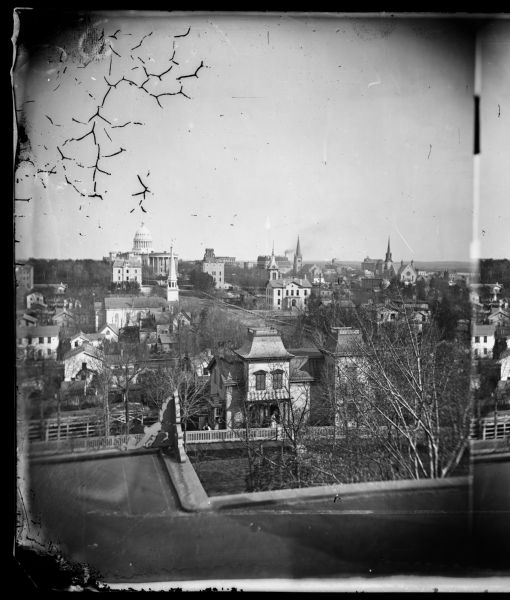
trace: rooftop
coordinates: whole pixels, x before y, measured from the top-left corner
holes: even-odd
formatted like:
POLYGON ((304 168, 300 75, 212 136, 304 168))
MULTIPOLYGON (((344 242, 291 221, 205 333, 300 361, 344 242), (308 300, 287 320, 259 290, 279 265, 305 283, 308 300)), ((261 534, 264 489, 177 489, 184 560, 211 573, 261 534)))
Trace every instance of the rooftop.
POLYGON ((493 324, 489 324, 487 325, 474 323, 472 327, 472 335, 476 336, 483 335, 494 335, 495 331, 495 325, 493 324))
POLYGON ((17 329, 17 333, 18 337, 58 337, 59 331, 59 327, 55 325, 50 325, 46 326, 42 325, 37 325, 33 326, 19 326, 17 329))
POLYGON ((134 309, 161 308, 167 306, 167 301, 161 297, 153 296, 148 297, 138 296, 113 296, 104 298, 105 309, 134 309))
POLYGON ((248 328, 249 335, 248 339, 240 349, 233 351, 238 355, 244 359, 262 359, 266 358, 273 359, 290 359, 293 355, 288 352, 284 347, 282 339, 276 329, 270 328, 248 328))

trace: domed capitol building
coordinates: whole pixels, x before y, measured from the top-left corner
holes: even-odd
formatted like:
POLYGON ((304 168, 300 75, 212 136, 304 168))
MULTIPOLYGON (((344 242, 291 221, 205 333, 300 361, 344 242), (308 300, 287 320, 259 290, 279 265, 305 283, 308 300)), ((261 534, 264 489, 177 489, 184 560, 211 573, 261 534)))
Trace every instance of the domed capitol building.
MULTIPOLYGON (((113 251, 108 254, 111 261, 120 260, 136 260, 140 265, 145 265, 152 269, 155 276, 162 275, 167 276, 170 272, 170 268, 172 257, 171 253, 166 251, 160 252, 154 251, 152 234, 142 221, 140 227, 136 231, 133 240, 133 246, 131 251, 127 252, 117 252, 113 251)), ((177 265, 178 256, 174 253, 173 259, 177 265)))

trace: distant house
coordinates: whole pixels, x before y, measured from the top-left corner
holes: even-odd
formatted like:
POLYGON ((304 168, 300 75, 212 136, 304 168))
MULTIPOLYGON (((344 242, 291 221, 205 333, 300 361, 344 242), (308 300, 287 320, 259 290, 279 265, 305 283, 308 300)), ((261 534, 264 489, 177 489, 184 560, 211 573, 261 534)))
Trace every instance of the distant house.
POLYGON ((59 329, 55 326, 45 326, 37 325, 35 326, 21 326, 17 328, 17 347, 21 357, 39 359, 55 359, 59 342, 59 329))
POLYGON ((107 340, 114 342, 118 342, 119 333, 118 328, 114 325, 109 324, 105 324, 98 333, 102 335, 107 340))
POLYGON ((102 371, 104 367, 104 361, 102 353, 92 345, 85 343, 80 346, 72 349, 64 355, 64 377, 65 381, 71 381, 76 379, 79 373, 86 369, 98 373, 102 371))
POLYGON ((32 290, 34 283, 34 269, 32 265, 26 264, 17 264, 15 270, 15 279, 18 286, 27 290, 32 290))
POLYGON ((510 312, 499 307, 493 309, 488 317, 489 323, 496 325, 510 325, 510 312))
POLYGON ((38 320, 36 317, 29 315, 25 313, 26 314, 24 314, 18 318, 17 323, 18 326, 22 326, 31 327, 35 326, 38 324, 38 320))
POLYGON ((38 292, 32 292, 26 296, 26 303, 27 309, 31 309, 34 304, 38 304, 44 307, 46 307, 45 299, 44 298, 43 294, 42 294, 38 292))
POLYGON ((69 327, 74 325, 76 321, 75 316, 70 312, 66 309, 63 309, 55 314, 52 318, 52 322, 60 327, 69 327))
POLYGON ((82 332, 80 332, 70 338, 70 344, 72 349, 77 348, 88 342, 88 338, 87 335, 82 332))
POLYGON ((492 358, 495 341, 495 327, 493 324, 487 325, 478 324, 474 323, 472 327, 471 338, 471 349, 473 358, 492 358))
POLYGON ((151 314, 168 311, 168 302, 163 298, 156 296, 110 296, 105 298, 101 316, 103 320, 99 319, 99 323, 98 328, 105 324, 112 325, 117 328, 121 328, 127 325, 135 325, 139 323, 141 319, 146 318, 151 314))
POLYGON ((174 336, 170 334, 160 333, 162 334, 157 335, 157 350, 161 352, 170 352, 175 345, 176 341, 174 336))
POLYGON ((191 326, 192 322, 192 318, 190 314, 184 311, 179 311, 179 313, 173 318, 172 323, 173 330, 175 331, 179 329, 179 327, 187 327, 191 326))

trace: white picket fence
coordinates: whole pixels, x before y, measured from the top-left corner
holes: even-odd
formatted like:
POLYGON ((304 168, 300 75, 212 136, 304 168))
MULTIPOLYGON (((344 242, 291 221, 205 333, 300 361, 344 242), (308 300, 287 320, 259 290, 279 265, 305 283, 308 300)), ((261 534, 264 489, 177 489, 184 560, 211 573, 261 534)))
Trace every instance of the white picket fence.
POLYGON ((471 437, 474 439, 485 440, 510 438, 510 414, 497 414, 499 415, 486 417, 472 421, 471 430, 471 437))
POLYGON ((187 431, 185 434, 185 441, 188 444, 223 442, 229 442, 252 440, 272 440, 285 439, 286 435, 282 428, 252 428, 247 431, 246 429, 207 430, 193 431, 187 431))

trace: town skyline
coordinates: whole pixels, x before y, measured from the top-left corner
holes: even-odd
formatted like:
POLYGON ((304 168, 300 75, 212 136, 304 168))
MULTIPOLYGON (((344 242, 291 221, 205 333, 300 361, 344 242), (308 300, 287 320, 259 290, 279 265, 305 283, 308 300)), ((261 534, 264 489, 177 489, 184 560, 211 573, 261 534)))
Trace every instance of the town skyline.
MULTIPOLYGON (((172 239, 181 257, 201 256, 207 246, 246 260, 271 251, 273 239, 280 253, 294 248, 297 235, 302 236, 306 256, 358 261, 384 252, 387 236, 391 236, 394 256, 406 260, 469 260, 472 229, 471 209, 473 182, 472 138, 473 43, 463 29, 452 22, 376 19, 196 16, 122 18, 94 13, 88 21, 110 41, 101 54, 90 39, 86 48, 75 23, 46 34, 56 47, 65 48, 65 60, 36 45, 42 34, 23 38, 15 69, 14 90, 35 169, 27 161, 18 164, 16 197, 30 202, 16 202, 16 249, 18 257, 100 258, 109 250, 127 250, 142 216, 149 226, 160 250, 169 249, 172 239), (51 172, 52 168, 92 159, 73 154, 77 145, 63 143, 83 136, 89 122, 105 89, 110 95, 96 122, 106 127, 104 118, 113 124, 115 137, 99 141, 111 156, 105 159, 96 182, 106 190, 99 200, 76 173, 51 172), (153 95, 167 89, 158 78, 168 65, 173 45, 185 95, 155 100, 126 84, 119 95, 113 85, 129 72, 138 87, 142 65, 152 77, 153 95), (138 175, 150 191, 140 206, 135 195, 141 190, 138 175), (122 126, 140 120, 145 126, 122 126), (57 148, 66 150, 61 161, 57 148)), ((497 216, 484 215, 482 254, 495 255, 488 240, 504 230, 508 209, 500 202, 497 216)), ((496 206, 503 193, 498 179, 496 192, 486 183, 482 191, 496 206)), ((507 144, 497 129, 495 152, 507 144)), ((491 64, 499 57, 492 51, 491 64)))

